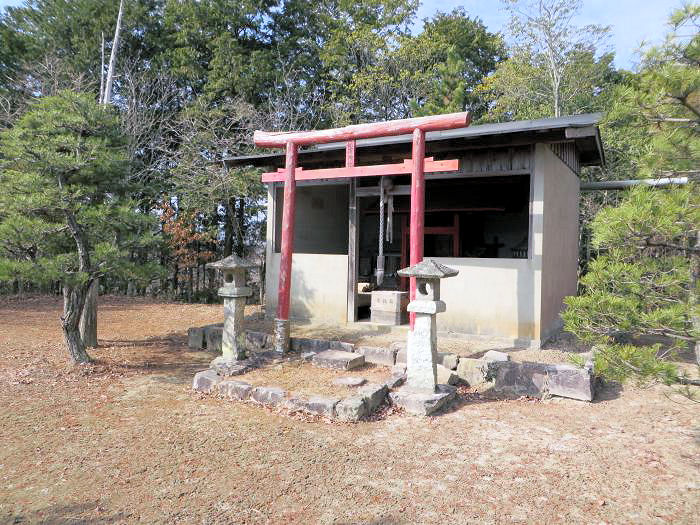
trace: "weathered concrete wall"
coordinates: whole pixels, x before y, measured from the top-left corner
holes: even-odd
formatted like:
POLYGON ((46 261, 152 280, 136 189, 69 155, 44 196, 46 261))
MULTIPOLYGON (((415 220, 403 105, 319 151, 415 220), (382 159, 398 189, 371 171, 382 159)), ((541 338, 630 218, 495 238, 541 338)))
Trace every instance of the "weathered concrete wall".
MULTIPOLYGON (((321 323, 345 323, 347 319, 347 286, 348 266, 347 255, 309 254, 295 253, 292 259, 291 318, 299 320, 309 320, 321 323)), ((276 253, 268 260, 266 271, 266 315, 274 317, 276 310, 279 272, 280 254, 276 253)))
POLYGON ((579 178, 546 145, 538 144, 535 151, 535 172, 537 177, 542 177, 544 183, 543 232, 541 291, 541 333, 540 338, 544 340, 561 326, 560 313, 563 307, 563 298, 570 295, 575 295, 577 291, 579 204, 579 178))
POLYGON ((532 260, 526 259, 433 258, 438 262, 459 270, 459 275, 444 280, 441 285, 441 298, 447 304, 447 311, 437 316, 438 330, 449 331, 469 334, 506 337, 516 339, 537 339, 538 317, 535 310, 534 291, 535 286, 532 260))
MULTIPOLYGON (((348 186, 339 184, 318 186, 299 186, 296 190, 296 208, 294 242, 293 252, 298 253, 347 254, 348 246, 348 186)), ((276 223, 275 236, 275 251, 279 252, 283 203, 283 187, 278 187, 275 210, 276 223)))

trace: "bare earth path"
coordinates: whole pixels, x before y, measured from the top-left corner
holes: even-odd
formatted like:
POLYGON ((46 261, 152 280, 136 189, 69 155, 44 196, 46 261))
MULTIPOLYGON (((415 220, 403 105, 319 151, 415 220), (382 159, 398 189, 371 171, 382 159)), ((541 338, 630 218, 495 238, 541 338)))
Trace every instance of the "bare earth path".
POLYGON ((0 304, 0 523, 383 523, 696 523, 700 508, 700 406, 669 394, 667 389, 606 388, 598 402, 589 404, 565 400, 533 401, 490 401, 467 395, 453 411, 436 418, 421 420, 394 413, 380 420, 353 425, 301 420, 251 405, 197 396, 188 389, 193 373, 211 360, 211 355, 186 350, 185 328, 220 320, 221 307, 156 303, 125 298, 101 298, 96 365, 79 371, 67 364, 58 324, 60 302, 52 297, 0 304))

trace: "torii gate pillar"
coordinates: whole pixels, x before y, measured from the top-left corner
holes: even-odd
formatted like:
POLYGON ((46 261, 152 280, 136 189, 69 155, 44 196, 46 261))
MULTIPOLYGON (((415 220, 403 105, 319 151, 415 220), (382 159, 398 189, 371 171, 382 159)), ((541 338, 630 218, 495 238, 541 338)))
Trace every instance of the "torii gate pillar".
POLYGON ((285 174, 283 206, 280 267, 279 276, 277 313, 274 324, 274 350, 280 353, 285 353, 289 350, 290 328, 289 319, 292 261, 294 238, 296 191, 295 171, 297 163, 298 147, 294 142, 286 142, 285 174))

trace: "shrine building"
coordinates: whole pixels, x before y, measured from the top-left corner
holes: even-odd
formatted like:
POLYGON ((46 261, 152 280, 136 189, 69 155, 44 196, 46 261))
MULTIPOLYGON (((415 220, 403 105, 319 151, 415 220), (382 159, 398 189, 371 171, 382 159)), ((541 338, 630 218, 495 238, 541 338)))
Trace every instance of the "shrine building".
POLYGON ((266 313, 270 318, 326 324, 364 323, 401 324, 409 322, 405 310, 411 284, 395 272, 427 257, 459 271, 440 291, 448 309, 436 319, 441 332, 510 339, 514 345, 538 347, 562 326, 560 314, 565 296, 576 295, 579 246, 579 177, 582 166, 602 165, 604 158, 596 114, 469 126, 467 114, 455 114, 318 131, 256 134, 256 145, 288 150, 226 159, 227 166, 255 166, 267 169, 261 178, 267 185, 266 313), (291 199, 285 209, 285 194, 291 199))

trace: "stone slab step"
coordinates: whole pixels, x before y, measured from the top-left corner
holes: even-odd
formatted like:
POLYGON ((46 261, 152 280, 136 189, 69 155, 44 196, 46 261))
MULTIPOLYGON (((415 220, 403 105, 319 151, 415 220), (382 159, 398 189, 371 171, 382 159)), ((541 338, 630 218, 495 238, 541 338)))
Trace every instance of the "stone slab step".
POLYGON ((417 392, 405 389, 389 393, 390 400, 393 404, 402 408, 408 413, 419 416, 428 416, 448 406, 456 396, 456 387, 447 385, 437 385, 436 393, 431 393, 417 392))
POLYGON ((312 363, 316 366, 324 368, 340 370, 351 370, 363 366, 365 362, 364 356, 359 354, 340 350, 326 350, 315 355, 312 360, 312 363))

